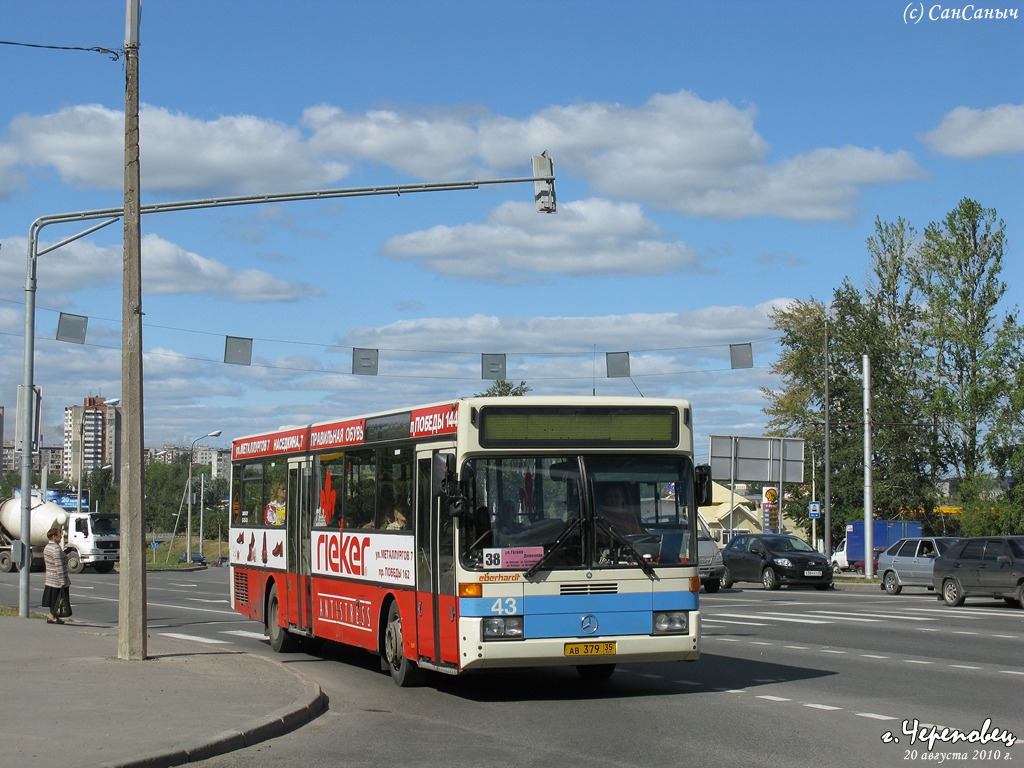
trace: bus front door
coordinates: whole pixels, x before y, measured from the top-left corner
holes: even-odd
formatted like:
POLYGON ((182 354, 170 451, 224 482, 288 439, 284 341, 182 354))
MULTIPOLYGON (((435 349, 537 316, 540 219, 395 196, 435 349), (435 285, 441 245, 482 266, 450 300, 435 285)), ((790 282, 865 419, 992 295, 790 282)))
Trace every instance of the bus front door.
POLYGON ((418 656, 438 665, 458 666, 458 604, 456 592, 454 538, 454 520, 450 515, 443 500, 431 486, 432 454, 423 453, 417 459, 417 479, 416 532, 417 551, 416 620, 418 656))

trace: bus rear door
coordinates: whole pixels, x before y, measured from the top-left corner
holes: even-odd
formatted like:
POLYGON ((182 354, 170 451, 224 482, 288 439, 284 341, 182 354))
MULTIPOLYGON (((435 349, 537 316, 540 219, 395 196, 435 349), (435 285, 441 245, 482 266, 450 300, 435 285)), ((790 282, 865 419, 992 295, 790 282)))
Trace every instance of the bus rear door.
POLYGON ((310 532, 312 510, 311 499, 311 461, 307 458, 289 460, 288 477, 288 504, 286 509, 288 589, 289 623, 293 623, 300 632, 312 633, 312 618, 310 532))

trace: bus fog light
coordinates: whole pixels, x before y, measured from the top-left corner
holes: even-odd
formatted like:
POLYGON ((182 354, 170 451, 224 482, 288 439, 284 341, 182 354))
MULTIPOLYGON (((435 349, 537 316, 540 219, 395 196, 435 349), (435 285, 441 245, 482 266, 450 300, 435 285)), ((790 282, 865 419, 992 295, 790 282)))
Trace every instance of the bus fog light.
POLYGON ((654 634, 683 634, 688 632, 688 613, 684 611, 655 612, 653 627, 654 634))

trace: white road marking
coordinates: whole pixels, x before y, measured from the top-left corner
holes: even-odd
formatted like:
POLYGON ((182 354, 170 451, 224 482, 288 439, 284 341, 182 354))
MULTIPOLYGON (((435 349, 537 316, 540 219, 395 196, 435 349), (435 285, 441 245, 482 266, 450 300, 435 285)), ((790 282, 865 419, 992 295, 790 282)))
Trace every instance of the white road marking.
POLYGON ((224 634, 255 639, 266 639, 267 635, 262 632, 257 632, 246 630, 225 630, 220 633, 224 634))
POLYGON ((728 624, 735 625, 758 626, 766 626, 766 624, 762 622, 738 621, 719 620, 702 617, 702 623, 707 624, 728 624))
POLYGON ((852 618, 853 617, 865 617, 874 620, 898 620, 923 622, 928 621, 934 621, 936 618, 928 617, 904 616, 889 614, 863 613, 846 613, 833 611, 819 610, 814 610, 809 613, 831 616, 852 618))
POLYGON ((161 636, 176 639, 198 642, 208 644, 230 644, 229 641, 180 633, 160 633, 161 636))
MULTIPOLYGON (((781 614, 759 614, 752 616, 752 615, 724 613, 722 614, 716 613, 712 615, 716 618, 723 616, 728 618, 737 619, 748 619, 765 618, 777 621, 811 624, 827 624, 831 622, 825 620, 820 620, 801 618, 787 618, 781 614)), ((737 622, 740 623, 751 623, 756 626, 764 626, 764 623, 750 622, 737 622)))

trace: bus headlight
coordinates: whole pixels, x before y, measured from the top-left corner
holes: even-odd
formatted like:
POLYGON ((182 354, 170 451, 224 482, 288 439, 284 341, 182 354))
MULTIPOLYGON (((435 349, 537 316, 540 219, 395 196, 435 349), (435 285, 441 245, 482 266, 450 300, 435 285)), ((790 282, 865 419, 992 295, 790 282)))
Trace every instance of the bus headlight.
POLYGON ((655 612, 653 619, 653 634, 686 634, 688 631, 688 613, 684 611, 655 612))
POLYGON ((504 639, 524 639, 524 624, 522 616, 513 616, 511 617, 487 617, 483 619, 483 640, 504 639))

